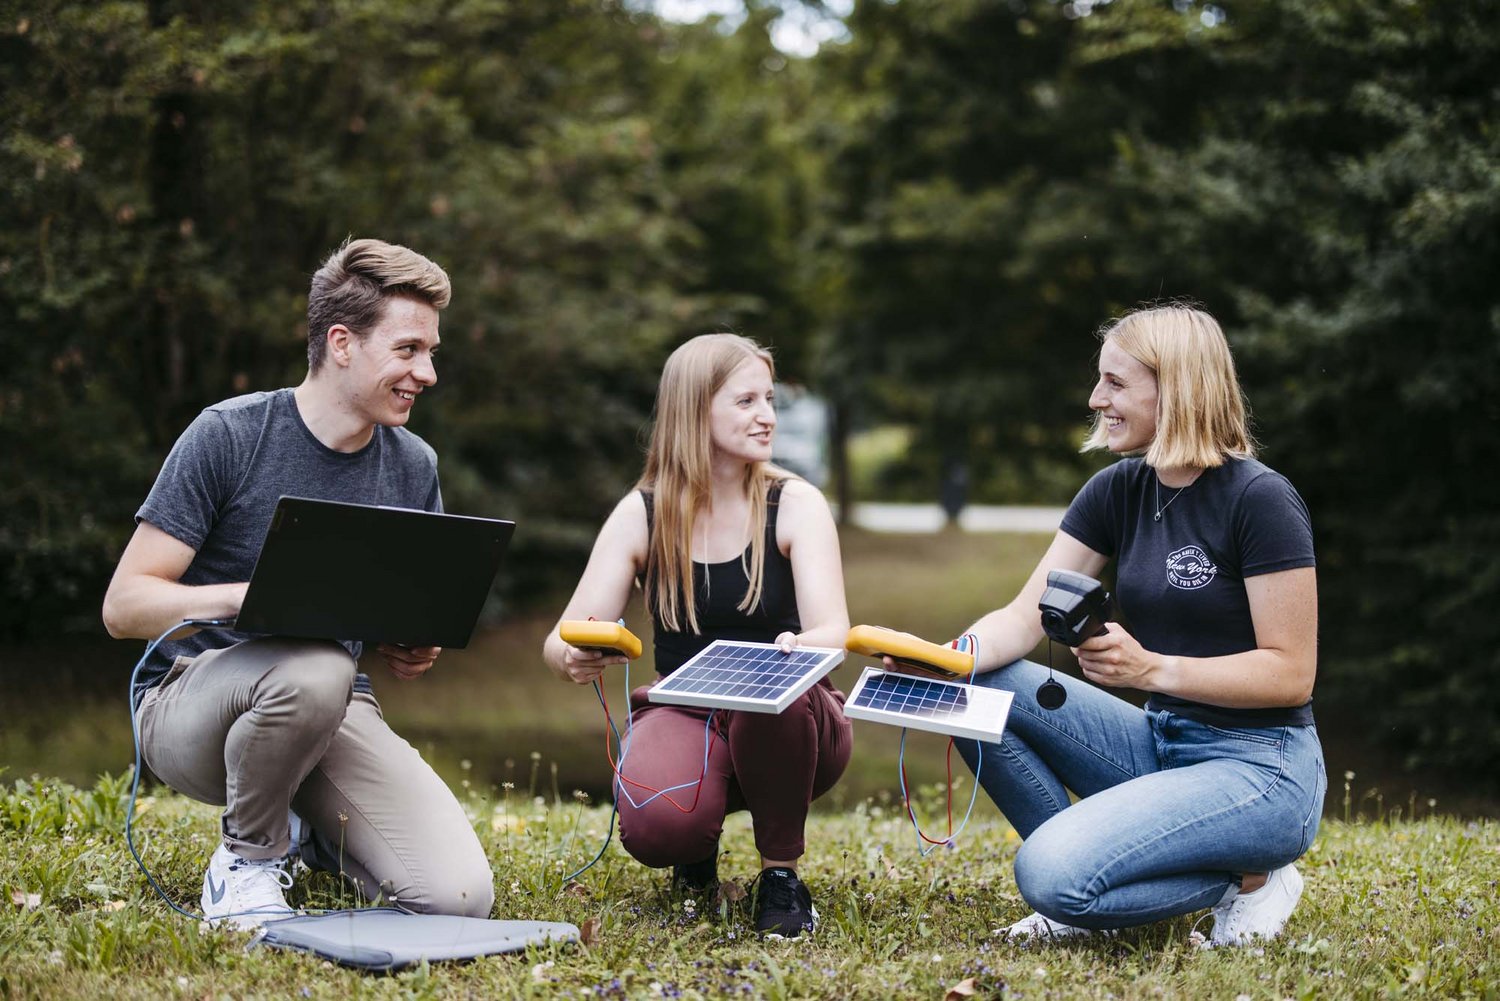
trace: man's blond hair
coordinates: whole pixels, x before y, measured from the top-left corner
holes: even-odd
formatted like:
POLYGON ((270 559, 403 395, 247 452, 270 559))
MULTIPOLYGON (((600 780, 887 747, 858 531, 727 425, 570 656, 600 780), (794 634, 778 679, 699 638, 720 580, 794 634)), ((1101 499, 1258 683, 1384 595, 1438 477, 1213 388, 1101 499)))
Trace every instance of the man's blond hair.
POLYGON ((387 299, 400 295, 422 301, 439 311, 450 303, 451 287, 448 275, 440 266, 409 248, 375 239, 350 239, 333 252, 312 277, 307 310, 309 372, 317 373, 326 353, 327 331, 334 325, 344 325, 362 339, 383 319, 387 299))

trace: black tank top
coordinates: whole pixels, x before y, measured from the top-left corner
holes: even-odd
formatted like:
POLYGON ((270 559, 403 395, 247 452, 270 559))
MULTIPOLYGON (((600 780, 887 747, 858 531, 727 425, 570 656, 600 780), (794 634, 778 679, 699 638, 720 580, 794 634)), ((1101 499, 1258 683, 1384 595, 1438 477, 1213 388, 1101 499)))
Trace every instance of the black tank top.
MULTIPOLYGON (((749 560, 749 546, 742 558, 711 564, 692 562, 699 633, 667 630, 654 604, 654 594, 647 586, 647 604, 653 619, 655 664, 658 673, 665 676, 717 639, 772 643, 781 632, 801 632, 791 561, 779 549, 775 536, 782 482, 772 484, 767 500, 762 600, 749 613, 738 609, 750 585, 742 563, 749 560)), ((648 531, 654 532, 654 508, 652 492, 641 490, 648 520, 648 531)), ((685 623, 686 613, 679 608, 679 622, 685 623)))

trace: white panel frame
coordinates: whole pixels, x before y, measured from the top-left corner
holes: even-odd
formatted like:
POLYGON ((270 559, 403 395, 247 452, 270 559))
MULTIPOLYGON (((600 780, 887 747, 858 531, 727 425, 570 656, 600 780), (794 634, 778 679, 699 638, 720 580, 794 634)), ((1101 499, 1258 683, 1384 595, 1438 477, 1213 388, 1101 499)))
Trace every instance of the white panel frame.
POLYGON ((846 653, 843 649, 814 647, 797 647, 793 653, 821 655, 819 660, 807 666, 798 681, 773 699, 678 691, 671 687, 674 678, 680 679, 680 672, 691 667, 699 660, 722 655, 734 649, 779 650, 777 644, 743 641, 716 640, 682 665, 677 670, 656 682, 647 692, 648 701, 658 704, 669 704, 776 714, 780 714, 794 701, 809 690, 843 661, 846 653))
POLYGON ((867 667, 846 701, 843 711, 848 718, 988 742, 1000 742, 1013 700, 1013 693, 1004 690, 867 667), (963 714, 938 717, 910 715, 855 704, 867 684, 886 675, 907 678, 927 684, 962 689, 968 701, 968 707, 963 714))

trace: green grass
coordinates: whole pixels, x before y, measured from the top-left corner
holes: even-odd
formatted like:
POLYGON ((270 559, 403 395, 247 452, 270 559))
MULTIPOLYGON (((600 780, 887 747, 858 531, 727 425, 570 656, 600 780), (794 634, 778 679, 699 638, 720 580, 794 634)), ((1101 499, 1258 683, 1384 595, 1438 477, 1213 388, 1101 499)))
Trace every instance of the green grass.
MULTIPOLYGON (((79 652, 75 660, 12 651, 30 669, 5 680, 0 759, 9 766, 0 787, 0 997, 653 997, 653 983, 667 996, 938 998, 971 976, 981 997, 1181 998, 1500 997, 1500 823, 1439 816, 1428 799, 1399 790, 1386 776, 1373 785, 1347 783, 1341 801, 1337 776, 1359 760, 1360 783, 1371 783, 1367 749, 1331 757, 1329 819, 1303 865, 1308 892, 1283 939, 1259 950, 1201 953, 1190 947, 1191 917, 1133 931, 1109 941, 1026 947, 1001 940, 994 931, 1027 912, 1010 877, 1017 838, 983 796, 957 849, 918 856, 914 834, 894 798, 897 731, 858 723, 850 771, 829 796, 815 805, 803 870, 825 919, 812 943, 758 943, 740 914, 701 914, 664 893, 665 875, 641 868, 613 845, 602 861, 568 891, 561 875, 583 865, 603 842, 608 813, 579 803, 574 788, 601 788, 603 721, 592 691, 556 682, 539 662, 552 611, 518 618, 484 635, 469 650, 445 653, 440 669, 415 684, 397 684, 376 669, 375 683, 392 724, 433 758, 465 800, 496 871, 496 917, 598 922, 598 934, 587 947, 547 948, 466 965, 440 965, 386 978, 359 975, 298 955, 243 949, 246 936, 226 931, 205 931, 167 909, 153 894, 128 854, 121 832, 125 794, 123 779, 103 779, 89 789, 17 774, 118 775, 130 748, 122 687, 131 654, 122 644, 79 652), (106 767, 86 753, 107 744, 106 767)), ((942 639, 1009 598, 1048 540, 1020 535, 842 535, 852 621, 882 624, 942 639)), ((193 908, 205 863, 216 842, 216 810, 158 789, 142 805, 137 839, 154 874, 180 904, 193 908)), ((918 734, 907 753, 919 789, 919 810, 929 831, 940 827, 943 741, 918 734)), ((749 879, 756 865, 747 816, 731 816, 726 827, 725 878, 749 879)), ((300 878, 292 900, 315 908, 353 903, 327 875, 300 878)), ((859 674, 853 662, 834 677, 847 690, 859 674)), ((965 803, 971 787, 962 765, 955 799, 965 803)), ((612 677, 607 694, 617 710, 623 678, 612 677)), ((1496 815, 1491 799, 1473 808, 1482 819, 1496 815)), ((649 660, 636 666, 633 683, 651 677, 649 660)), ((645 634, 639 607, 627 619, 645 634)))
MULTIPOLYGON (((1029 998, 1500 998, 1500 824, 1435 816, 1408 819, 1404 808, 1361 819, 1346 793, 1343 819, 1329 819, 1303 863, 1307 892, 1284 937, 1261 948, 1202 953, 1190 945, 1193 916, 1123 933, 1113 940, 1033 945, 1008 944, 995 930, 1026 913, 1010 876, 1017 838, 1001 820, 987 820, 973 827, 957 848, 919 858, 910 827, 894 804, 868 800, 811 821, 804 871, 824 919, 812 942, 761 943, 740 913, 705 913, 665 894, 665 876, 633 863, 616 845, 572 888, 561 877, 591 857, 603 838, 608 812, 547 791, 550 768, 529 763, 519 788, 463 795, 494 866, 498 917, 562 920, 598 928, 588 946, 552 946, 464 965, 440 964, 384 978, 357 974, 306 956, 245 948, 246 934, 206 929, 174 914, 152 894, 128 854, 121 832, 126 788, 118 777, 84 790, 53 781, 17 781, 0 794, 0 998, 431 997, 721 997, 944 997, 947 990, 972 977, 978 996, 1029 998)), ((189 908, 196 902, 204 862, 218 838, 216 810, 160 791, 144 802, 137 829, 146 860, 169 893, 189 908)), ((723 876, 743 880, 752 875, 755 858, 747 821, 739 815, 727 825, 723 876)), ((313 908, 351 903, 330 876, 300 877, 291 899, 313 908)), ((927 787, 923 807, 935 816, 939 789, 927 787)))

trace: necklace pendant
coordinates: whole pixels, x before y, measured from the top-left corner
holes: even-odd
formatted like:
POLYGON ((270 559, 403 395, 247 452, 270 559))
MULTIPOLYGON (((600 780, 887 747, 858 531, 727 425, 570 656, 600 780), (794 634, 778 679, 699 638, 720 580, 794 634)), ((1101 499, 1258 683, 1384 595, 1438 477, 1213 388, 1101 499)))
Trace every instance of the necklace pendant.
POLYGON ((1162 518, 1162 512, 1158 511, 1154 516, 1154 521, 1160 522, 1162 518))

